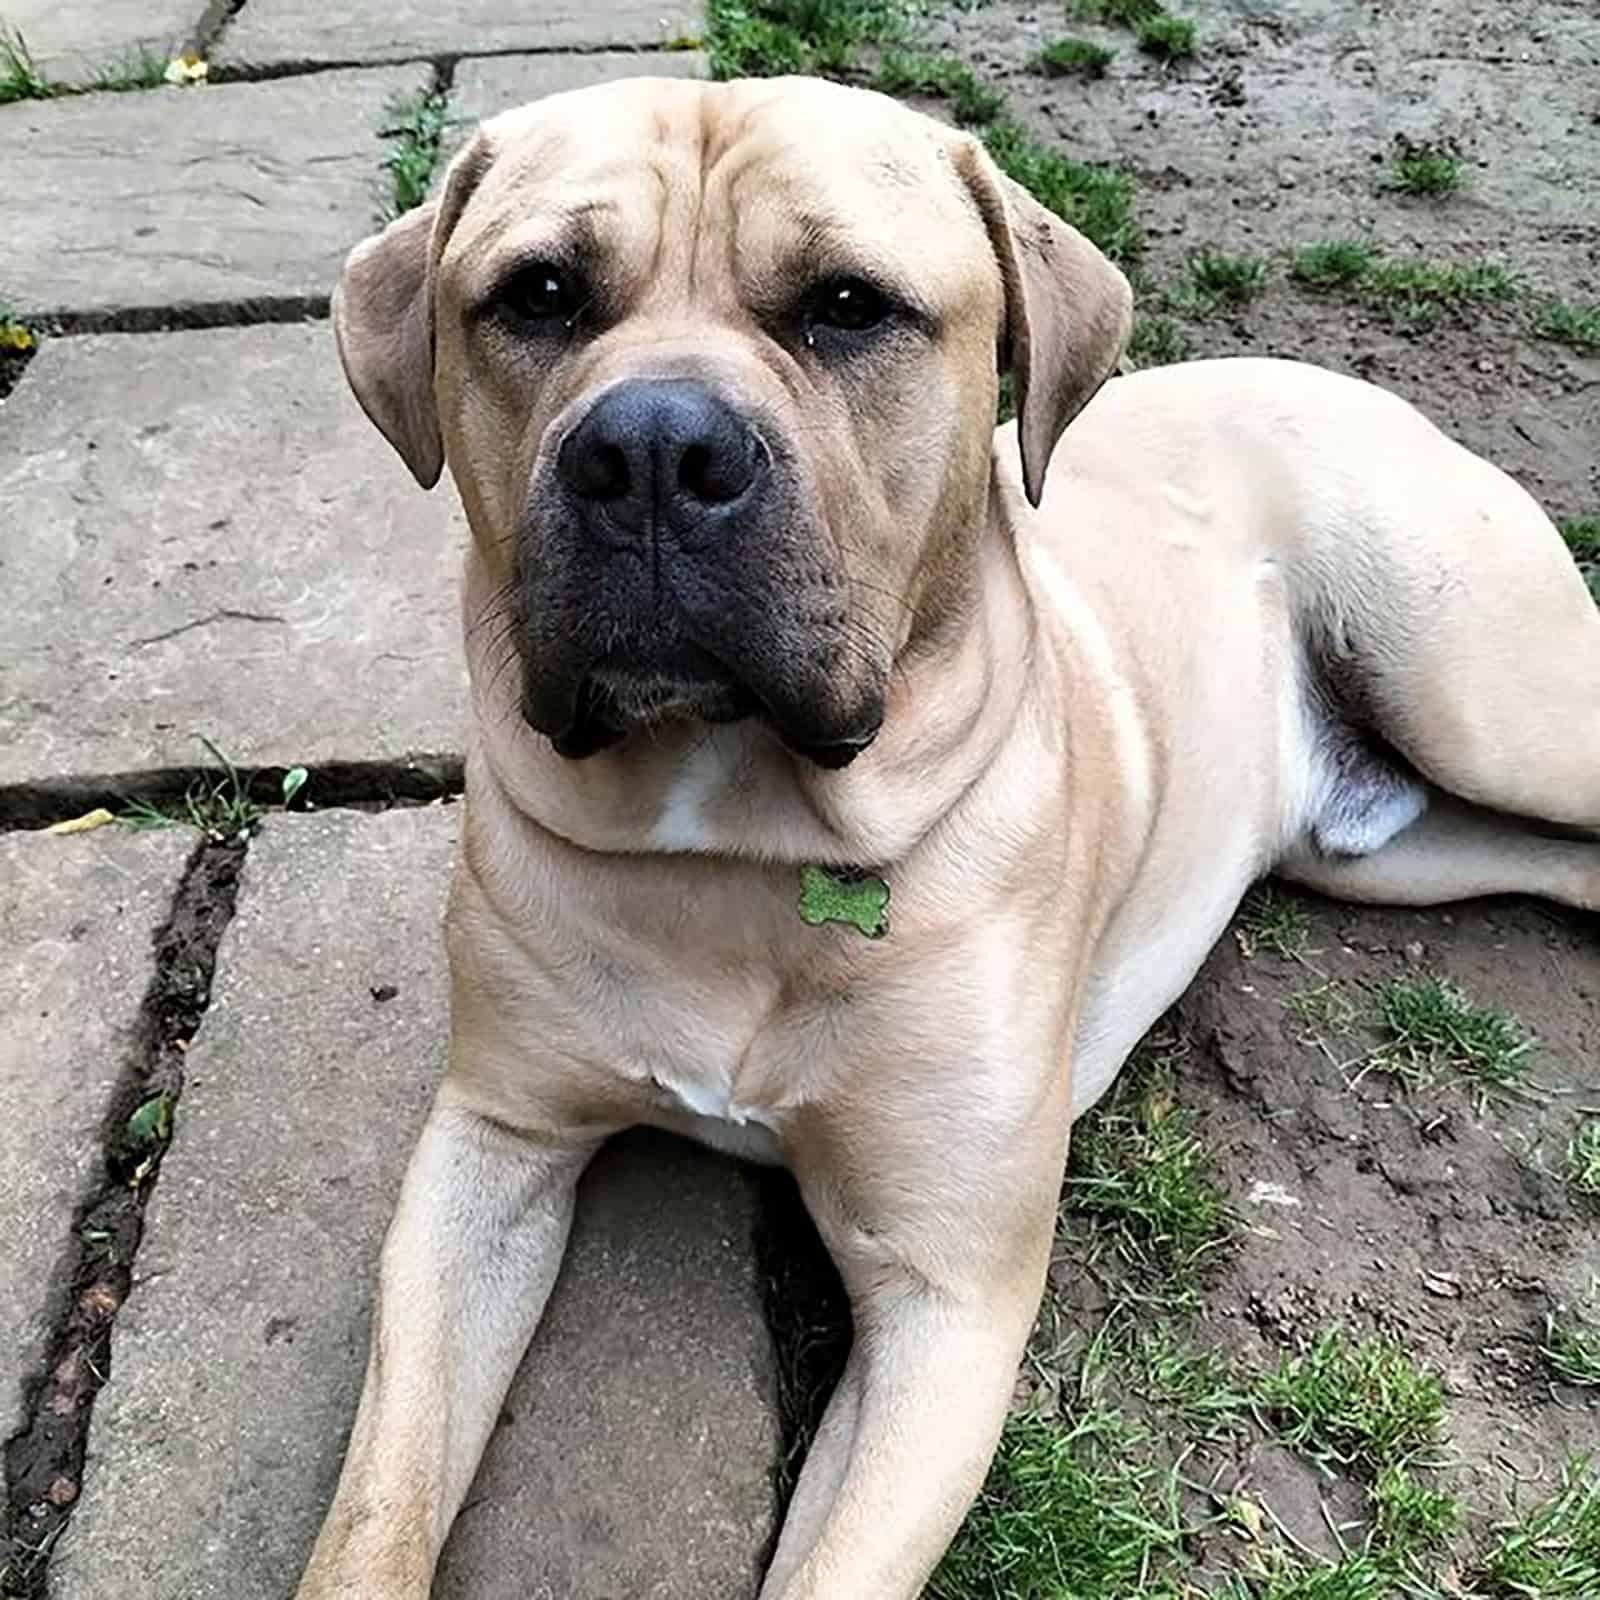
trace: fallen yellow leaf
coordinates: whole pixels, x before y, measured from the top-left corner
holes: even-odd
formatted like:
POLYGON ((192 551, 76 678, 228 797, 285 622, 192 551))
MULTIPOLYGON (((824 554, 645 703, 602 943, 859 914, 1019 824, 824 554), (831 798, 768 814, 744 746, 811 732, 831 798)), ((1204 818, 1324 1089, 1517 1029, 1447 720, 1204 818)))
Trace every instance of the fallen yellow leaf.
POLYGON ((194 50, 188 50, 168 61, 164 74, 165 82, 177 85, 188 85, 202 82, 208 77, 209 65, 194 50))
POLYGON ((103 808, 97 808, 75 818, 61 821, 47 827, 44 831, 51 834, 74 834, 89 831, 115 822, 116 818, 110 810, 103 808))

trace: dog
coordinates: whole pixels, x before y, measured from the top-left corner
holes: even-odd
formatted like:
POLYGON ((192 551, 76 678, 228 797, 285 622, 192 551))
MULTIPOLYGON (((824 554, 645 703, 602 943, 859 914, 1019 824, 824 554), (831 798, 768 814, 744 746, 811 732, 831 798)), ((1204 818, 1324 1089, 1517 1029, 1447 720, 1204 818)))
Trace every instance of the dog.
POLYGON ((448 463, 472 527, 463 598, 471 699, 463 837, 445 925, 452 986, 449 1062, 384 1246, 370 1365, 336 1495, 298 1591, 301 1600, 419 1600, 559 1268, 580 1170, 613 1131, 647 1123, 792 1170, 851 1299, 855 1344, 788 1509, 761 1600, 911 1600, 934 1567, 986 1475, 1042 1289, 1071 1126, 1198 968, 1250 884, 1270 872, 1348 900, 1420 905, 1507 891, 1600 908, 1600 620, 1554 528, 1525 491, 1380 389, 1302 364, 1240 358, 1111 376, 1131 322, 1128 283, 1089 242, 999 173, 978 141, 874 94, 804 79, 715 84, 638 80, 553 97, 486 122, 451 164, 440 195, 353 251, 333 306, 340 355, 357 399, 426 489, 448 463), (1011 374, 1017 422, 994 429, 999 374, 1011 374))

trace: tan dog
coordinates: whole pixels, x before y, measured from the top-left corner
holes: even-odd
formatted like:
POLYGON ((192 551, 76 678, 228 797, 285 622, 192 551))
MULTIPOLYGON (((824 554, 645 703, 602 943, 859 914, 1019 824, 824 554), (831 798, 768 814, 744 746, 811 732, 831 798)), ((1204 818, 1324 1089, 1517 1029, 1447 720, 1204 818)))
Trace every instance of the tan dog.
POLYGON ((300 1589, 301 1600, 419 1600, 559 1267, 579 1170, 609 1133, 642 1121, 792 1167, 851 1296, 858 1339, 789 1511, 763 1600, 907 1600, 918 1593, 984 1477, 1042 1287, 1071 1119, 1103 1091, 1133 1044, 1190 979, 1252 880, 1271 870, 1347 898, 1418 904, 1507 890, 1600 906, 1600 848, 1529 823, 1600 827, 1600 620, 1556 533, 1526 493, 1391 396, 1309 367, 1255 360, 1192 364, 1114 381, 1055 444, 1116 363, 1130 314, 1125 281, 1085 240, 997 174, 978 143, 875 96, 805 80, 721 85, 635 81, 548 100, 489 122, 453 165, 441 197, 353 253, 335 308, 341 351, 356 395, 426 487, 448 461, 473 526, 465 605, 473 697, 465 835, 447 924, 453 989, 451 1061, 387 1240, 371 1364, 337 1496, 300 1589), (998 366, 1013 374, 1020 426, 993 431, 998 366))

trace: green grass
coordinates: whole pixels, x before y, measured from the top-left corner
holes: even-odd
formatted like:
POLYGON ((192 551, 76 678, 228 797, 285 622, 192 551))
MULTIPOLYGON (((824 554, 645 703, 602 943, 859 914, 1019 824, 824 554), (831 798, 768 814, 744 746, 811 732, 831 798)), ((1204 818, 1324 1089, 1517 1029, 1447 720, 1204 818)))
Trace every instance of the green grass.
POLYGON ((1067 16, 1080 20, 1136 28, 1160 16, 1163 10, 1162 0, 1067 0, 1067 16))
POLYGON ((903 35, 907 8, 897 0, 709 0, 705 44, 713 78, 799 74, 835 75, 847 72, 857 65, 862 45, 892 43, 903 35))
POLYGON ((1193 1115, 1174 1102, 1172 1058, 1141 1050, 1123 1071, 1108 1098, 1074 1127, 1064 1196, 1066 1207, 1092 1224, 1091 1252, 1112 1255, 1134 1273, 1146 1290, 1166 1299, 1180 1299, 1191 1289, 1198 1270, 1231 1236, 1231 1225, 1210 1154, 1193 1132, 1193 1115))
POLYGON ((1037 59, 1038 68, 1048 77, 1077 76, 1087 78, 1102 78, 1117 54, 1115 50, 1084 39, 1068 37, 1055 40, 1042 50, 1037 59))
POLYGON ((1333 240, 1304 247, 1296 252, 1290 265, 1290 276, 1296 282, 1315 289, 1327 289, 1351 285, 1363 280, 1377 262, 1377 253, 1372 247, 1355 241, 1333 240))
POLYGON ((1139 1399, 1160 1410, 1190 1438, 1218 1439, 1235 1433, 1248 1414, 1252 1395, 1220 1354, 1192 1343, 1169 1323, 1141 1326, 1135 1334, 1111 1344, 1111 1352, 1121 1370, 1131 1376, 1139 1399))
POLYGON ((1390 980, 1379 992, 1380 1026, 1385 1037, 1379 1051, 1379 1064, 1412 1082, 1430 1081, 1440 1069, 1458 1072, 1473 1082, 1483 1093, 1510 1088, 1522 1081, 1533 1040, 1513 1015, 1473 1004, 1460 990, 1439 978, 1390 980))
POLYGON ((1150 1570, 1157 1561, 1182 1557, 1183 1526, 1172 1479, 1144 1461, 1141 1441, 1116 1413, 1095 1406, 1062 1428, 1030 1415, 1013 1416, 1007 1424, 982 1493, 924 1592, 928 1600, 1063 1600, 1114 1595, 1179 1596, 1176 1586, 1158 1579, 1159 1588, 1146 1585, 1150 1570))
POLYGON ((87 87, 103 92, 125 92, 145 90, 165 86, 168 60, 139 48, 98 69, 87 87))
POLYGON ((885 53, 873 80, 875 89, 898 96, 918 95, 948 99, 956 121, 964 126, 980 126, 993 122, 1005 108, 1003 96, 982 82, 968 66, 952 58, 890 51, 885 53))
POLYGON ((1145 53, 1169 63, 1192 58, 1196 50, 1196 28, 1192 21, 1163 13, 1150 18, 1140 26, 1138 36, 1139 47, 1145 53))
POLYGON ((390 179, 391 192, 384 205, 384 220, 391 220, 424 203, 441 154, 441 141, 450 121, 447 96, 437 91, 424 91, 392 99, 386 109, 386 122, 379 136, 390 143, 382 164, 390 179))
POLYGON ((1132 185, 1125 173, 1072 161, 1032 141, 1021 127, 1009 119, 1000 119, 985 129, 984 140, 997 165, 1049 209, 1075 227, 1114 260, 1127 264, 1137 258, 1142 246, 1141 234, 1133 218, 1132 185))
POLYGON ((1131 366, 1137 369, 1176 363, 1188 359, 1191 350, 1182 332, 1170 318, 1157 315, 1138 315, 1124 353, 1131 366))
POLYGON ((1400 139, 1390 162, 1391 179, 1395 187, 1412 195, 1440 198, 1453 193, 1460 188, 1464 177, 1464 167, 1459 154, 1448 145, 1429 142, 1418 142, 1400 139))
POLYGON ((1373 1473, 1403 1464, 1436 1443, 1443 1414, 1443 1390, 1437 1377, 1414 1366, 1401 1346, 1379 1335, 1353 1344, 1340 1327, 1323 1331, 1304 1354, 1281 1357, 1278 1369, 1262 1376, 1256 1388, 1262 1413, 1287 1444, 1314 1458, 1335 1461, 1373 1473))
POLYGON ((1190 258, 1187 267, 1189 281, 1197 301, 1202 305, 1230 304, 1239 305, 1246 303, 1261 291, 1267 281, 1268 265, 1262 258, 1247 256, 1230 256, 1219 252, 1201 251, 1190 258))
POLYGON ((1567 1147, 1563 1174, 1566 1182, 1579 1193, 1589 1198, 1600 1200, 1600 1118, 1583 1123, 1567 1147))
POLYGON ((1303 903, 1270 883, 1262 883, 1252 890, 1241 909, 1238 924, 1241 948, 1247 957, 1261 949, 1286 960, 1292 960, 1304 953, 1310 935, 1311 921, 1303 903))
POLYGON ((1515 1523, 1503 1528, 1483 1564, 1483 1577, 1488 1594, 1495 1600, 1594 1600, 1600 1593, 1600 1476, 1591 1457, 1577 1457, 1564 1468, 1560 1489, 1552 1498, 1515 1523))
POLYGON ((1218 1593, 1222 1600, 1392 1600, 1391 1574, 1367 1555, 1350 1556, 1336 1563, 1308 1563, 1277 1549, 1263 1573, 1253 1576, 1231 1575, 1218 1593))
POLYGON ((1585 352, 1600 352, 1600 306, 1577 306, 1560 299, 1550 299, 1539 308, 1534 321, 1534 330, 1539 337, 1563 343, 1585 352))
POLYGON ((1553 1313, 1546 1318, 1545 1339, 1541 1351, 1552 1370, 1562 1381, 1580 1387, 1600 1388, 1600 1331, 1577 1322, 1564 1320, 1553 1313))
POLYGON ((0 26, 0 105, 26 100, 51 98, 60 92, 59 87, 49 82, 37 68, 21 33, 0 26))
POLYGON ((1350 1033, 1358 1022, 1360 1013, 1356 1003, 1338 981, 1330 980, 1312 988, 1290 994, 1283 1003, 1309 1036, 1302 1042, 1311 1042, 1324 1035, 1337 1037, 1350 1033))
POLYGON ((1462 1523, 1462 1508, 1455 1496, 1425 1484, 1406 1467, 1392 1464, 1380 1468, 1371 1491, 1375 1530, 1386 1560, 1406 1566, 1418 1563, 1447 1542, 1462 1523))
MULTIPOLYGON (((137 831, 181 825, 191 825, 212 841, 224 842, 249 835, 262 817, 262 809, 250 796, 248 782, 234 765, 208 738, 201 741, 223 769, 220 779, 194 779, 180 804, 168 809, 143 800, 133 800, 126 805, 116 820, 137 831)), ((294 797, 285 785, 285 805, 294 797)))

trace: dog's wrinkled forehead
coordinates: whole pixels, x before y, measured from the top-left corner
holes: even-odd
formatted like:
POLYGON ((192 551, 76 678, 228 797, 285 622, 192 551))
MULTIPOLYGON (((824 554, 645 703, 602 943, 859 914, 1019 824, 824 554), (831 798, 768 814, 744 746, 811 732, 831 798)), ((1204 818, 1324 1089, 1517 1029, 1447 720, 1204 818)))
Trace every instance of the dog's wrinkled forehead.
POLYGON ((969 271, 973 252, 951 248, 954 238, 983 239, 983 222, 950 165, 949 138, 938 125, 881 97, 806 78, 716 84, 674 80, 634 80, 557 95, 484 123, 481 175, 445 247, 440 278, 464 299, 487 290, 497 274, 516 261, 542 258, 602 260, 617 288, 646 285, 715 298, 719 282, 736 286, 741 300, 787 291, 796 272, 866 271, 934 303, 969 271))

